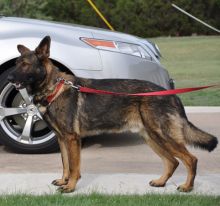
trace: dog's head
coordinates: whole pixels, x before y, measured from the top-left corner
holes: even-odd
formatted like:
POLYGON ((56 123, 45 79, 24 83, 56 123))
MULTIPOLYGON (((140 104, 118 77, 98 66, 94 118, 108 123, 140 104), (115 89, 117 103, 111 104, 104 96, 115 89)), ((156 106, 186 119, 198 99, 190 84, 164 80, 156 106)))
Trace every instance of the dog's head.
POLYGON ((37 48, 33 51, 22 45, 18 45, 17 47, 19 52, 20 52, 21 56, 17 59, 15 68, 8 76, 8 81, 15 85, 16 89, 20 89, 25 88, 27 89, 29 93, 32 93, 34 88, 38 85, 39 85, 45 80, 47 72, 46 70, 46 66, 48 63, 48 59, 50 52, 50 44, 51 40, 49 36, 46 36, 40 43, 37 48))

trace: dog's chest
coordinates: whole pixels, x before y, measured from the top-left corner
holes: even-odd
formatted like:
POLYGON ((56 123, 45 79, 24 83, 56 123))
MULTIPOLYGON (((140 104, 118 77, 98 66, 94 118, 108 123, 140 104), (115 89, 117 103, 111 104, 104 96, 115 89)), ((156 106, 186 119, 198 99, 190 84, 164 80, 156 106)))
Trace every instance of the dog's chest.
POLYGON ((47 110, 47 107, 40 104, 38 104, 38 109, 41 115, 44 115, 47 110))

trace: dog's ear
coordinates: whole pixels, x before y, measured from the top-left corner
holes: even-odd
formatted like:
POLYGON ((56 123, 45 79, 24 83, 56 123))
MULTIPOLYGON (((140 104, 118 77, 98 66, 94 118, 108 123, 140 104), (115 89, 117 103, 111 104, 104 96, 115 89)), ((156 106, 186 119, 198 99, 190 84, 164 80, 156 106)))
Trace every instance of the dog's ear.
POLYGON ((47 36, 43 38, 43 39, 35 50, 36 55, 41 59, 48 58, 50 55, 50 46, 51 40, 50 36, 47 36))
POLYGON ((21 54, 25 54, 23 53, 31 52, 29 51, 31 50, 26 47, 22 45, 17 45, 17 48, 20 53, 21 54))

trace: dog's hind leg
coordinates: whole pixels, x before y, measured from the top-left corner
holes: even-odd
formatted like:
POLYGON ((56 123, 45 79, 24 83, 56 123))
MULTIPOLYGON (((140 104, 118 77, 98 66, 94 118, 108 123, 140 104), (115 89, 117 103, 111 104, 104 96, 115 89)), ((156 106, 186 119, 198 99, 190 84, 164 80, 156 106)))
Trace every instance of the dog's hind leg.
POLYGON ((170 115, 169 118, 168 125, 169 125, 166 130, 169 132, 164 132, 164 136, 166 136, 167 142, 168 147, 170 151, 175 157, 180 159, 186 167, 187 171, 187 178, 186 182, 178 187, 178 190, 184 192, 188 192, 192 190, 194 185, 194 180, 196 175, 197 165, 197 158, 189 152, 185 146, 186 142, 184 137, 188 134, 184 132, 185 130, 183 129, 185 125, 185 119, 182 118, 178 115, 170 115))
POLYGON ((164 171, 162 175, 159 179, 151 180, 149 184, 152 186, 157 187, 164 187, 167 181, 172 175, 177 167, 178 167, 179 163, 166 148, 165 145, 159 143, 152 138, 150 136, 149 138, 147 134, 142 134, 147 143, 153 150, 156 154, 158 154, 163 161, 164 165, 164 171))
POLYGON ((66 147, 68 152, 69 168, 69 177, 68 182, 67 184, 60 187, 59 190, 66 193, 74 191, 78 180, 80 177, 80 154, 81 146, 80 139, 77 134, 67 134, 69 135, 65 135, 65 139, 66 147))
POLYGON ((184 144, 179 144, 173 143, 176 145, 171 146, 170 149, 174 156, 175 156, 181 160, 186 167, 187 169, 188 175, 187 173, 187 178, 186 182, 178 187, 177 189, 182 192, 188 192, 192 190, 194 185, 194 180, 196 175, 197 163, 197 158, 188 151, 184 144))
POLYGON ((56 136, 58 136, 58 140, 60 148, 62 161, 63 169, 63 174, 61 179, 57 179, 52 182, 53 185, 59 186, 66 185, 68 183, 69 175, 69 166, 68 153, 65 142, 63 137, 59 137, 59 135, 56 136))

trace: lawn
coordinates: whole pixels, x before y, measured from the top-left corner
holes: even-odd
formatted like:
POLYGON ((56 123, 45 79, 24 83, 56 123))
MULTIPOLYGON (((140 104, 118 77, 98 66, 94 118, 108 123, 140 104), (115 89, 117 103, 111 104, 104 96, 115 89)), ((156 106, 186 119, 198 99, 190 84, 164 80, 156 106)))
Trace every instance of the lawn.
MULTIPOLYGON (((152 41, 156 43, 159 47, 163 56, 162 63, 169 72, 171 77, 175 79, 176 87, 191 87, 205 85, 215 84, 220 83, 220 36, 199 36, 197 37, 179 37, 175 38, 171 37, 157 38, 153 38, 152 41)), ((180 96, 184 104, 188 106, 220 106, 220 88, 212 88, 205 90, 191 93, 187 94, 181 94, 180 96)))
POLYGON ((126 195, 120 195, 112 196, 93 194, 88 196, 84 195, 70 196, 62 195, 40 196, 14 195, 16 196, 4 196, 0 197, 0 205, 15 206, 27 205, 30 206, 39 206, 43 205, 52 206, 63 206, 68 205, 75 206, 132 206, 136 205, 141 206, 151 205, 156 206, 197 206, 195 205, 204 206, 220 206, 220 197, 208 196, 203 196, 181 195, 141 195, 143 196, 133 195, 130 196, 126 195))

